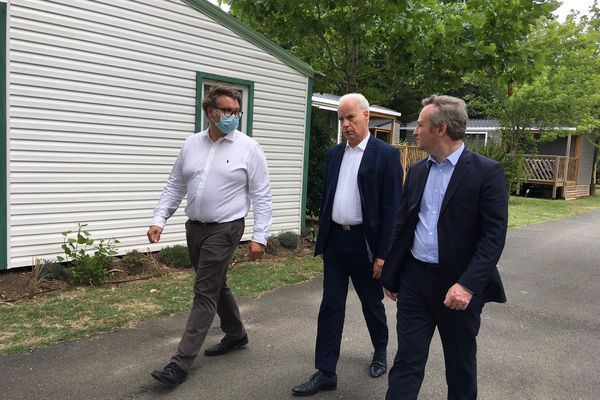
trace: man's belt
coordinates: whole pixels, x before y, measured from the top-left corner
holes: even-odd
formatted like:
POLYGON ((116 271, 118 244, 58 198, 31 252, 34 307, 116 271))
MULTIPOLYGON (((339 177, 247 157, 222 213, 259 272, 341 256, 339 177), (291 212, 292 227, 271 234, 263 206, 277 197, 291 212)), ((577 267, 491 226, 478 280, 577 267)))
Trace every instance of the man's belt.
POLYGON ((422 261, 416 258, 411 254, 411 258, 412 258, 414 263, 421 268, 426 270, 430 272, 438 272, 439 270, 439 264, 435 263, 430 263, 422 261))
POLYGON ((335 226, 344 231, 352 231, 362 229, 363 225, 363 224, 350 225, 348 224, 339 224, 332 221, 333 226, 335 226))

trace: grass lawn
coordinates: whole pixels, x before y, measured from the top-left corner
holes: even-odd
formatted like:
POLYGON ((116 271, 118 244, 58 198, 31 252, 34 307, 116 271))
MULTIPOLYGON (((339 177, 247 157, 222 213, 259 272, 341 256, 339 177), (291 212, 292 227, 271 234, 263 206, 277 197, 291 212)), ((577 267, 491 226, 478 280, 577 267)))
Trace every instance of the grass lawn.
MULTIPOLYGON (((98 288, 80 288, 47 294, 32 300, 25 300, 12 303, 0 303, 0 354, 10 354, 67 340, 71 340, 124 327, 134 326, 139 321, 188 312, 192 298, 193 271, 189 269, 176 272, 164 277, 98 288)), ((313 257, 309 248, 301 251, 289 253, 285 257, 255 262, 243 262, 232 267, 228 276, 228 284, 239 298, 256 296, 279 287, 308 280, 322 273, 322 263, 319 257, 313 257)), ((600 207, 600 195, 585 199, 569 201, 511 197, 509 207, 509 226, 514 227, 572 216, 600 207)))
POLYGON ((586 198, 575 200, 553 200, 529 198, 511 196, 509 202, 509 227, 517 227, 574 216, 591 210, 600 207, 600 195, 596 195, 586 198))

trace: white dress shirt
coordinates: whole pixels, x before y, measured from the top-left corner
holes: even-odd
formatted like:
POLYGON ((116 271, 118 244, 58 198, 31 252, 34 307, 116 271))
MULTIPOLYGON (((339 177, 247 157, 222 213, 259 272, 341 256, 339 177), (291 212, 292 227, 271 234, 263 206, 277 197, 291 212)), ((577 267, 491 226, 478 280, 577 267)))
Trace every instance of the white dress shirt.
POLYGON ((347 143, 340 167, 336 189, 332 209, 332 220, 336 223, 340 224, 357 225, 363 222, 361 206, 361 202, 357 178, 359 169, 370 135, 367 135, 366 138, 353 148, 347 143))
POLYGON ((272 220, 272 200, 268 168, 265 155, 256 141, 237 130, 213 143, 206 130, 187 138, 181 149, 155 210, 152 224, 163 228, 167 220, 176 210, 187 193, 187 204, 185 211, 188 218, 195 221, 220 223, 233 221, 245 217, 248 213, 252 201, 254 220, 252 240, 262 244, 266 244, 272 220))

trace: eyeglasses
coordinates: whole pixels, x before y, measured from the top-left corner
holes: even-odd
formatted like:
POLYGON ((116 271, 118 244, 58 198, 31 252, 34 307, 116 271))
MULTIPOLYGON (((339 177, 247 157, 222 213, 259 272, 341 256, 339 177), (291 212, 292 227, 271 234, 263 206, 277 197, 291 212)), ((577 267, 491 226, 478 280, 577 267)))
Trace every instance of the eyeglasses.
POLYGON ((225 116, 234 116, 237 118, 241 118, 241 117, 243 114, 243 112, 241 111, 228 108, 213 107, 218 110, 220 110, 223 114, 225 116))

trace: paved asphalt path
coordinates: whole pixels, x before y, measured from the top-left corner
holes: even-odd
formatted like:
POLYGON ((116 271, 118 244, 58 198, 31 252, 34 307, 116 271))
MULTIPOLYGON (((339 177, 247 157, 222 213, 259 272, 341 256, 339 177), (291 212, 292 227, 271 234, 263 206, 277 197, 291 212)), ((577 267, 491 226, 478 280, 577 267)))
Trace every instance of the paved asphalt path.
MULTIPOLYGON (((0 357, 0 399, 155 399, 268 400, 291 399, 290 388, 312 375, 317 313, 321 296, 321 278, 306 283, 283 288, 256 299, 242 301, 240 305, 249 332, 250 344, 245 348, 222 357, 199 357, 186 382, 175 389, 164 389, 150 377, 149 371, 164 365, 176 347, 184 326, 186 315, 141 323, 135 327, 17 355, 0 357)), ((521 399, 600 400, 600 209, 582 216, 510 230, 507 245, 499 265, 510 301, 506 305, 489 304, 484 309, 479 339, 479 398, 492 400, 521 399)), ((338 374, 338 391, 317 394, 316 399, 384 399, 388 376, 378 379, 369 378, 367 370, 372 350, 356 294, 351 292, 348 299, 346 323, 338 374)), ((445 399, 446 391, 441 347, 436 334, 432 347, 420 399, 445 399)), ((217 321, 209 333, 206 343, 211 345, 221 339, 217 321)), ((386 299, 386 304, 390 326, 395 326, 394 304, 386 299)), ((396 336, 392 328, 388 353, 390 361, 395 351, 396 336)))

